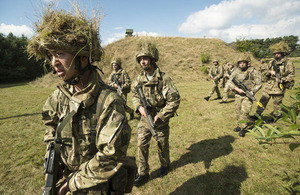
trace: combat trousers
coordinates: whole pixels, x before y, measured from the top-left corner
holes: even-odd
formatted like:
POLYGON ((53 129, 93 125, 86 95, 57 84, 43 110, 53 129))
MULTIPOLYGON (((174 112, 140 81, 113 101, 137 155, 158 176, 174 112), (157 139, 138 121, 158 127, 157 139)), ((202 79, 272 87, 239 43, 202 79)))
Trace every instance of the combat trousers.
MULTIPOLYGON (((267 105, 271 97, 272 97, 273 101, 273 115, 276 116, 281 116, 282 107, 281 107, 284 96, 284 94, 269 94, 265 92, 264 91, 260 100, 260 101, 265 109, 267 105)), ((258 106, 255 113, 262 114, 264 110, 263 108, 258 106)))
POLYGON ((216 90, 217 96, 217 97, 221 97, 221 96, 218 85, 218 81, 213 81, 213 85, 209 94, 208 97, 211 97, 216 90))
MULTIPOLYGON (((249 120, 248 117, 252 107, 253 102, 246 96, 242 96, 238 94, 236 94, 235 97, 235 106, 237 122, 241 121, 242 120, 249 120)), ((237 123, 237 126, 243 129, 247 127, 247 124, 245 123, 237 123)))
POLYGON ((130 113, 128 114, 134 113, 134 110, 127 105, 127 93, 124 93, 124 95, 121 95, 119 92, 118 94, 124 99, 125 103, 125 112, 130 113))
MULTIPOLYGON (((137 133, 138 139, 137 137, 138 157, 138 173, 141 175, 145 175, 149 173, 149 163, 148 165, 149 149, 150 143, 152 136, 147 122, 145 117, 141 117, 141 119, 138 125, 137 129, 137 133)), ((160 152, 158 152, 159 158, 161 165, 161 166, 165 167, 169 166, 170 162, 169 155, 169 125, 167 124, 162 127, 156 129, 157 134, 158 136, 158 140, 161 142, 163 150, 164 156, 162 156, 160 152)), ((157 150, 157 147, 156 143, 155 141, 155 146, 157 150)))
POLYGON ((226 82, 225 87, 223 92, 223 96, 222 100, 226 102, 228 98, 229 94, 231 90, 226 82))

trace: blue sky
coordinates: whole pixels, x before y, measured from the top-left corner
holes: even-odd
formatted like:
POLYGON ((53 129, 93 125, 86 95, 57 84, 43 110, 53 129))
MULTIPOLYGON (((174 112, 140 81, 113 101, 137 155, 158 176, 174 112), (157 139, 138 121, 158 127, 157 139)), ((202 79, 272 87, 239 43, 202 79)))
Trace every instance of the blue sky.
MULTIPOLYGON (((219 38, 226 42, 231 42, 239 38, 253 39, 294 35, 300 37, 300 0, 232 0, 230 1, 220 0, 121 0, 77 0, 85 9, 90 10, 101 7, 101 12, 104 16, 101 23, 100 32, 103 46, 124 37, 126 28, 130 28, 134 29, 134 33, 140 36, 146 35, 151 36, 167 36, 196 37, 219 38)), ((0 0, 0 32, 6 35, 11 32, 18 36, 22 34, 31 37, 34 33, 33 24, 40 14, 43 4, 49 3, 52 0, 0 0)), ((59 0, 57 4, 58 9, 63 9, 71 11, 70 0, 59 0)))

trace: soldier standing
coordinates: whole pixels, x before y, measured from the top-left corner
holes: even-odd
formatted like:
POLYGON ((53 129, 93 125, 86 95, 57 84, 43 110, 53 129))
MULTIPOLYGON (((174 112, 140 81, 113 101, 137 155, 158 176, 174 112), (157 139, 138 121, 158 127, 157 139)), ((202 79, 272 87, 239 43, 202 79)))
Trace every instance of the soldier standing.
POLYGON ((225 89, 224 87, 223 97, 221 102, 219 102, 220 104, 227 103, 228 96, 230 91, 231 91, 228 85, 228 81, 230 77, 230 76, 233 72, 235 69, 234 65, 231 63, 227 63, 228 67, 227 68, 225 72, 224 70, 224 79, 223 77, 225 84, 225 89))
POLYGON ((169 121, 171 117, 173 117, 175 112, 179 106, 180 102, 180 95, 170 77, 160 70, 156 63, 158 61, 159 57, 158 51, 154 43, 147 41, 140 42, 136 57, 137 61, 143 69, 134 82, 132 87, 133 95, 132 99, 135 110, 135 112, 140 114, 141 118, 137 128, 138 144, 137 142, 138 150, 138 173, 134 184, 137 186, 141 185, 148 181, 149 177, 149 166, 148 161, 150 140, 152 136, 149 125, 147 122, 145 108, 143 107, 141 99, 135 88, 139 85, 146 100, 150 106, 148 109, 149 110, 156 128, 155 127, 156 134, 157 132, 159 142, 161 143, 164 155, 159 152, 159 158, 161 165, 158 175, 159 177, 163 177, 168 173, 170 164, 169 153, 169 121))
MULTIPOLYGON (((98 34, 99 25, 95 19, 91 20, 84 18, 83 14, 73 13, 48 9, 45 13, 41 21, 37 26, 37 30, 36 35, 28 42, 28 51, 30 55, 48 59, 57 75, 61 78, 63 82, 49 97, 44 105, 42 113, 42 119, 46 127, 44 140, 48 146, 54 139, 61 143, 59 167, 53 168, 61 170, 59 176, 60 180, 52 191, 56 194, 107 194, 111 193, 120 194, 124 193, 128 173, 126 169, 123 165, 130 139, 131 133, 131 129, 127 122, 124 106, 124 101, 118 94, 103 82, 97 70, 96 66, 90 65, 94 61, 100 61, 103 51, 100 45, 98 34)), ((52 157, 46 155, 46 162, 52 157)), ((50 173, 44 176, 47 178, 50 173)))
MULTIPOLYGON (((252 107, 253 102, 252 102, 250 98, 246 96, 246 91, 243 90, 235 85, 232 80, 235 79, 236 81, 245 85, 248 90, 254 97, 254 95, 261 87, 262 86, 261 81, 261 76, 257 70, 253 67, 249 66, 250 58, 240 57, 240 58, 237 63, 238 64, 238 68, 232 74, 229 79, 228 84, 230 88, 236 91, 235 100, 235 106, 237 121, 238 122, 242 120, 247 120, 252 107)), ((248 124, 242 123, 238 123, 236 128, 234 128, 234 132, 239 132, 239 136, 244 137, 247 131, 246 129, 247 125, 248 124)))
POLYGON ((214 60, 213 62, 214 66, 210 68, 209 75, 213 82, 213 85, 211 90, 208 96, 204 98, 207 102, 209 99, 213 94, 216 90, 217 96, 216 100, 217 99, 221 99, 221 95, 219 89, 218 84, 220 80, 223 76, 224 71, 222 66, 220 66, 218 60, 214 60))
MULTIPOLYGON (((279 42, 279 43, 269 46, 274 55, 275 59, 270 62, 269 64, 262 67, 262 76, 265 82, 263 93, 260 101, 264 107, 257 107, 256 113, 261 115, 266 107, 271 97, 273 100, 273 115, 276 121, 281 117, 281 113, 282 107, 281 107, 284 95, 286 89, 292 89, 293 85, 294 85, 295 69, 294 65, 286 56, 289 49, 288 45, 284 42, 279 42)), ((250 117, 253 119, 258 119, 255 115, 250 117)))
MULTIPOLYGON (((126 103, 127 99, 127 94, 130 92, 131 82, 130 78, 128 74, 122 67, 122 62, 120 58, 116 58, 116 57, 112 59, 111 64, 113 70, 109 77, 108 82, 107 82, 109 86, 113 87, 117 90, 119 95, 125 100, 126 103)), ((130 114, 130 119, 131 121, 134 117, 134 112, 127 104, 125 107, 125 111, 130 114)))

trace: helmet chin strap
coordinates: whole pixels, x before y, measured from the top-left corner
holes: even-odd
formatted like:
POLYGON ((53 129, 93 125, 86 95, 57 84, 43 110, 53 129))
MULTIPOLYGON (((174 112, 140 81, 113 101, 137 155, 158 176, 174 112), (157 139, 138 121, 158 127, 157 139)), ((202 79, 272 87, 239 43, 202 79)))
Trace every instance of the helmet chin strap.
POLYGON ((85 68, 82 69, 81 64, 80 58, 81 57, 77 56, 75 58, 75 70, 78 70, 78 74, 75 76, 69 79, 64 81, 67 84, 74 85, 78 84, 81 79, 81 75, 83 75, 86 71, 90 69, 91 65, 89 61, 88 64, 85 68))

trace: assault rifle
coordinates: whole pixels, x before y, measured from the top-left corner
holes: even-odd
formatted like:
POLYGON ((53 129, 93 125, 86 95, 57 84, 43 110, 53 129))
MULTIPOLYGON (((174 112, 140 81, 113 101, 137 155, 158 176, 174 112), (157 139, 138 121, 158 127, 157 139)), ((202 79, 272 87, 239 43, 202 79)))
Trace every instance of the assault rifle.
POLYGON ((237 87, 243 90, 248 98, 249 98, 253 101, 257 102, 258 106, 262 107, 263 108, 264 108, 261 102, 256 100, 256 99, 252 93, 248 90, 244 84, 238 81, 234 78, 233 77, 232 81, 237 87))
POLYGON ((120 84, 117 78, 116 79, 116 74, 113 74, 112 78, 117 86, 117 88, 120 93, 120 94, 124 95, 123 91, 122 90, 124 89, 122 89, 120 84))
POLYGON ((280 70, 277 66, 274 60, 272 63, 272 71, 275 71, 276 75, 276 79, 278 84, 279 89, 283 91, 284 89, 284 85, 283 87, 282 80, 280 74, 280 70))
POLYGON ((44 188, 43 189, 42 195, 56 195, 56 184, 58 181, 58 169, 60 158, 60 153, 61 143, 62 145, 61 139, 57 139, 57 135, 56 133, 54 140, 54 142, 50 143, 49 148, 49 154, 46 162, 45 163, 45 167, 47 176, 44 188))
POLYGON ((143 93, 140 85, 137 85, 136 89, 139 96, 142 102, 144 109, 145 107, 146 117, 147 121, 150 128, 150 131, 152 135, 155 139, 157 144, 157 148, 161 155, 164 157, 164 154, 163 149, 161 143, 158 139, 158 136, 155 130, 155 123, 154 125, 153 120, 150 114, 150 107, 143 93))

